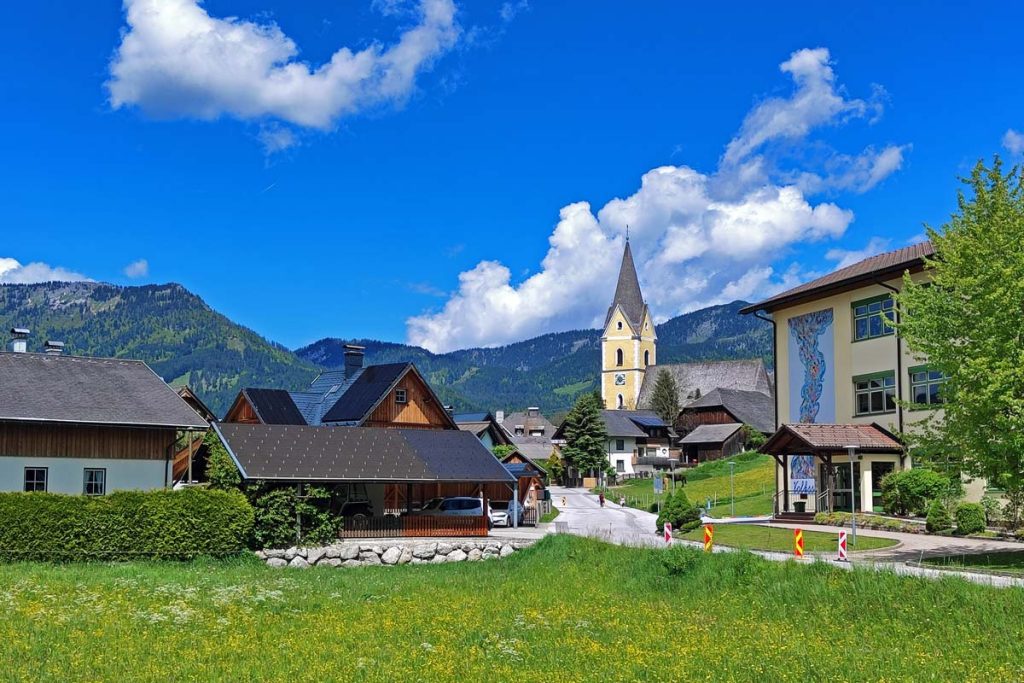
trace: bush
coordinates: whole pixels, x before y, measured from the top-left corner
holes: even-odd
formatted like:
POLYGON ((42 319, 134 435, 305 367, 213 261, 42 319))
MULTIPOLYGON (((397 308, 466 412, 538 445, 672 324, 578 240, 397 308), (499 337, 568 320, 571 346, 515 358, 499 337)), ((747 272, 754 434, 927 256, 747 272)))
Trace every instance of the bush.
POLYGON ((886 512, 897 515, 909 515, 921 516, 928 512, 931 501, 945 496, 951 489, 950 479, 932 470, 918 468, 889 473, 882 480, 882 505, 886 512))
POLYGON ((985 530, 986 526, 986 519, 985 510, 982 505, 974 503, 965 503, 958 506, 956 510, 956 521, 957 533, 965 535, 979 533, 985 530))
POLYGON ((984 511, 986 524, 990 525, 994 525, 1002 520, 1002 507, 998 499, 992 495, 986 494, 981 499, 980 504, 984 511))
POLYGON ((676 576, 686 574, 692 572, 699 564, 703 558, 703 552, 693 547, 682 545, 672 545, 664 550, 660 555, 661 562, 668 572, 669 576, 676 576))
POLYGON ((663 500, 661 512, 657 520, 657 531, 662 531, 666 522, 671 523, 674 531, 687 532, 700 526, 700 518, 702 509, 691 504, 683 489, 679 488, 675 493, 667 493, 663 500))
POLYGON ((932 533, 936 533, 952 528, 952 522, 946 506, 940 499, 936 498, 931 503, 928 509, 926 520, 926 530, 932 533))
POLYGON ((330 509, 331 493, 325 487, 308 486, 304 488, 302 497, 297 497, 294 485, 257 484, 247 488, 247 493, 255 511, 255 522, 252 534, 252 545, 256 548, 278 548, 287 547, 300 543, 315 545, 333 542, 338 538, 343 519, 330 509), (297 515, 301 528, 301 539, 297 535, 297 515))
POLYGON ((179 491, 118 491, 106 496, 75 496, 46 493, 0 493, 0 557, 6 559, 52 561, 120 560, 144 557, 167 559, 190 559, 200 556, 224 557, 244 551, 253 526, 253 509, 240 493, 194 488, 179 491))
MULTIPOLYGON (((912 522, 870 514, 858 513, 855 518, 859 528, 872 529, 910 533, 923 533, 924 529, 923 525, 912 522)), ((832 526, 849 526, 851 514, 847 512, 820 512, 815 515, 815 523, 832 526)))

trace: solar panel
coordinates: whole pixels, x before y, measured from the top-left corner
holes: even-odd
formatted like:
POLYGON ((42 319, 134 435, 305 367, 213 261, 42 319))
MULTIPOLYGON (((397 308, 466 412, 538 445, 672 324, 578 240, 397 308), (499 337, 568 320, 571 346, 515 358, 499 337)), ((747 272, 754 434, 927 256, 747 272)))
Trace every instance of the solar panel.
POLYGON ((637 424, 648 427, 668 427, 658 416, 631 416, 630 419, 637 424))

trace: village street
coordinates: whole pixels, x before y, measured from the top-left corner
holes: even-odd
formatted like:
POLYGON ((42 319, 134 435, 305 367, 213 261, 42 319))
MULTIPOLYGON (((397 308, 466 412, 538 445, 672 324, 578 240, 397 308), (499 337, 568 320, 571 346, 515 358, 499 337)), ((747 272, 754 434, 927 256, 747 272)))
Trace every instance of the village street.
POLYGON ((665 545, 661 537, 656 535, 656 515, 632 508, 622 507, 608 500, 601 508, 597 496, 582 488, 570 488, 551 486, 552 503, 561 511, 555 522, 568 524, 568 531, 573 534, 598 538, 622 545, 641 546, 665 545))

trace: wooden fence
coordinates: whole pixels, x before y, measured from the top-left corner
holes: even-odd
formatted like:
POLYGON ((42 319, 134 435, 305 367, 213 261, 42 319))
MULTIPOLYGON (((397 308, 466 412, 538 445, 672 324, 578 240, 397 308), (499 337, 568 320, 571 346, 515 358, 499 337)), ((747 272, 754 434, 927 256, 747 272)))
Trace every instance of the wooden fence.
POLYGON ((488 536, 488 520, 482 516, 411 515, 398 517, 394 516, 376 517, 346 518, 340 536, 344 538, 383 538, 406 537, 455 537, 488 536))

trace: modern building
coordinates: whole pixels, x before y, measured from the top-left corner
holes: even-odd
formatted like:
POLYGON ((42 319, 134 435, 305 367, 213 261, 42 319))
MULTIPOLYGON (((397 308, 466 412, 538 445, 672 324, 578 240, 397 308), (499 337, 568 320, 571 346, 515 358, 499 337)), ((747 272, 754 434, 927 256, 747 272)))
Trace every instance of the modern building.
POLYGON ((187 445, 200 441, 209 424, 142 361, 62 355, 60 346, 50 345, 48 353, 27 353, 27 331, 18 329, 8 352, 0 352, 0 491, 47 491, 57 493, 99 495, 126 489, 146 490, 169 487, 189 469, 187 445))
MULTIPOLYGON (((783 426, 762 449, 776 456, 778 511, 793 511, 797 505, 808 512, 825 507, 849 509, 852 495, 854 507, 863 511, 880 510, 881 480, 887 473, 912 467, 911 459, 895 438, 941 410, 944 376, 928 367, 927 360, 909 349, 891 324, 899 314, 892 295, 900 290, 905 272, 915 279, 925 279, 924 260, 935 252, 928 241, 865 259, 741 310, 765 319, 773 328, 778 423, 783 426), (847 446, 853 448, 852 476, 847 446), (821 425, 813 431, 793 425, 821 425)), ((980 481, 968 484, 968 498, 979 498, 982 492, 980 481)))
POLYGON ((602 371, 601 376, 601 395, 607 409, 635 410, 638 405, 640 392, 648 367, 656 364, 656 348, 657 338, 654 321, 642 295, 630 246, 627 238, 618 276, 615 293, 607 314, 601 342, 602 371))

